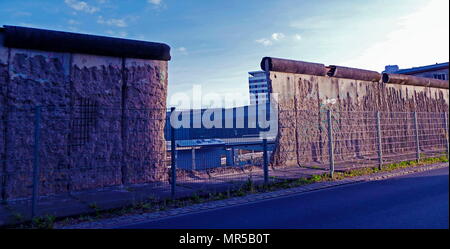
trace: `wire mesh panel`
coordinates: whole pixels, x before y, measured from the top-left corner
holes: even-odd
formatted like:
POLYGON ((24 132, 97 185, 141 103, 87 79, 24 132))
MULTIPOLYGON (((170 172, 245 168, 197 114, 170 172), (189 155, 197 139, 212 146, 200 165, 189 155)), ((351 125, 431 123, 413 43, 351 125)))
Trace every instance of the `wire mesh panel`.
POLYGON ((96 102, 91 100, 87 98, 81 98, 77 101, 77 104, 73 110, 71 117, 70 124, 69 142, 70 144, 71 150, 75 150, 89 142, 90 137, 90 133, 95 124, 96 119, 98 114, 98 107, 96 102))
POLYGON ((326 170, 330 168, 332 162, 336 170, 346 170, 377 165, 384 163, 398 162, 404 160, 415 160, 419 158, 443 156, 447 149, 446 117, 446 113, 381 112, 343 111, 330 111, 330 118, 328 118, 328 110, 311 111, 307 110, 279 110, 279 116, 281 120, 274 155, 271 162, 275 168, 294 166, 326 170), (330 140, 332 144, 333 157, 330 159, 330 140))
POLYGON ((279 120, 288 120, 291 122, 280 122, 277 143, 276 152, 273 159, 273 165, 276 167, 280 167, 298 165, 308 166, 316 164, 320 165, 327 160, 326 142, 326 119, 323 123, 323 118, 321 114, 316 112, 308 111, 279 110, 279 120))
POLYGON ((133 184, 148 183, 159 183, 168 181, 168 169, 166 163, 166 142, 163 134, 165 122, 165 109, 134 109, 125 111, 126 123, 126 127, 123 133, 124 144, 124 161, 125 167, 123 173, 127 179, 125 181, 133 184))
MULTIPOLYGON (((241 132, 233 132, 234 128, 222 128, 223 134, 217 129, 210 131, 206 128, 201 126, 193 126, 194 120, 190 128, 180 127, 174 129, 174 133, 176 144, 176 148, 177 186, 196 191, 210 189, 229 189, 237 187, 249 181, 263 181, 263 175, 262 166, 263 162, 262 153, 263 155, 262 139, 255 135, 245 134, 241 132), (206 138, 203 134, 209 134, 206 138)), ((177 110, 173 115, 177 117, 187 112, 189 117, 195 118, 196 113, 189 110, 177 110)))
POLYGON ((336 112, 336 116, 332 119, 333 125, 333 138, 335 154, 335 160, 336 170, 353 168, 358 167, 364 167, 368 165, 372 165, 377 162, 378 152, 377 141, 378 141, 376 112, 354 112, 336 112))
POLYGON ((448 127, 446 127, 446 113, 427 113, 419 112, 418 114, 417 112, 418 136, 420 154, 420 158, 427 158, 445 155, 447 153, 448 127))
POLYGON ((273 168, 281 168, 295 166, 318 168, 325 168, 329 161, 327 124, 326 112, 317 112, 306 110, 297 111, 293 110, 279 110, 279 119, 282 120, 279 125, 278 137, 277 137, 275 150, 273 154, 272 161, 273 168))
POLYGON ((48 106, 40 108, 40 120, 38 124, 40 135, 40 139, 37 146, 34 140, 35 116, 35 108, 12 110, 8 110, 2 117, 2 127, 6 132, 2 134, 1 153, 2 172, 1 170, 3 199, 13 200, 22 197, 30 197, 33 161, 36 156, 35 149, 38 153, 40 170, 39 183, 39 195, 46 195, 57 194, 124 185, 143 184, 168 185, 168 169, 166 153, 166 141, 163 134, 166 110, 154 109, 128 109, 104 107, 100 107, 88 101, 84 101, 85 105, 66 107, 48 106))
POLYGON ((416 159, 416 151, 415 149, 417 145, 416 139, 416 129, 414 113, 408 112, 382 112, 380 117, 381 129, 381 138, 383 157, 387 163, 402 160, 412 160, 416 159))

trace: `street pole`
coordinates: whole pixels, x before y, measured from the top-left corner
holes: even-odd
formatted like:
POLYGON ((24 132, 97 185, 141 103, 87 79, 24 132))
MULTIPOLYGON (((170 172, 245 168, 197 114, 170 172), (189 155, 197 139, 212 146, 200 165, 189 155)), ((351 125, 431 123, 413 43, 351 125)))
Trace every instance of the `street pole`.
POLYGON ((267 138, 264 138, 263 141, 263 155, 264 177, 264 183, 267 184, 268 184, 269 177, 268 170, 268 161, 267 144, 267 138))
MULTIPOLYGON (((171 133, 171 175, 172 179, 171 184, 171 194, 173 200, 175 198, 176 178, 176 147, 175 130, 170 121, 171 133)), ((171 118, 175 111, 175 107, 172 107, 171 110, 171 118)), ((171 120, 170 118, 169 121, 171 120)))
POLYGON ((333 142, 334 144, 333 137, 332 118, 332 111, 330 110, 327 111, 328 130, 329 155, 330 173, 331 178, 333 178, 334 172, 334 149, 333 142))
POLYGON ((378 156, 379 170, 383 169, 382 168, 383 161, 382 148, 382 138, 380 117, 380 113, 378 110, 376 114, 377 132, 377 138, 378 152, 378 156))
POLYGON ((418 123, 417 116, 417 112, 414 112, 414 120, 415 134, 416 150, 416 159, 418 163, 420 159, 420 152, 419 135, 418 123))
POLYGON ((447 111, 444 115, 445 132, 446 138, 446 146, 447 154, 447 158, 450 159, 450 154, 449 137, 449 133, 448 118, 448 114, 447 111))

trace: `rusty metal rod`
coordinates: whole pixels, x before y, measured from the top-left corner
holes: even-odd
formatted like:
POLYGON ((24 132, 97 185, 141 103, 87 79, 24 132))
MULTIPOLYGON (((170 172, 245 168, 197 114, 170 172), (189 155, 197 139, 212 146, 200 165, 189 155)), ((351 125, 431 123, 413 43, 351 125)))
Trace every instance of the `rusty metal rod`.
POLYGON ((410 75, 396 74, 384 73, 382 78, 384 83, 390 84, 394 84, 411 85, 418 86, 431 87, 438 88, 449 89, 449 81, 430 78, 419 77, 410 75))
POLYGON ((264 71, 271 71, 291 73, 301 74, 305 74, 321 76, 326 76, 327 72, 325 65, 317 63, 312 63, 308 62, 291 60, 276 58, 268 57, 264 57, 261 62, 261 69, 264 71))
POLYGON ((343 78, 359 80, 367 81, 378 82, 381 80, 382 75, 379 73, 375 71, 366 70, 362 69, 346 67, 339 66, 333 65, 331 65, 328 67, 328 71, 327 75, 331 77, 343 78))

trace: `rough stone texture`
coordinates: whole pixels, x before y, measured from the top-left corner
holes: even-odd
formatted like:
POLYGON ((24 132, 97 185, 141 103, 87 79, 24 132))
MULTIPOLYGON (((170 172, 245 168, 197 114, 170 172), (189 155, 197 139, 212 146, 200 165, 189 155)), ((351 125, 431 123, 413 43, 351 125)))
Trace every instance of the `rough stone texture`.
MULTIPOLYGON (((68 80, 68 72, 69 54, 57 53, 49 53, 38 51, 15 49, 11 49, 9 63, 9 73, 8 92, 6 98, 6 106, 11 109, 7 111, 6 154, 8 176, 5 182, 6 198, 27 195, 31 193, 34 144, 34 106, 65 106, 69 105, 70 87, 68 80)), ((42 165, 41 172, 40 192, 46 194, 60 188, 58 180, 66 178, 54 170, 68 163, 65 148, 58 145, 66 139, 64 132, 55 132, 61 128, 60 123, 49 120, 67 119, 68 113, 66 109, 53 111, 42 108, 42 120, 40 128, 44 131, 41 136, 40 164, 42 165), (52 131, 50 135, 46 131, 52 131)))
POLYGON ((1 183, 2 199, 13 199, 30 196, 31 192, 34 144, 34 132, 35 106, 42 106, 40 150, 39 149, 41 170, 39 191, 41 195, 46 195, 125 184, 144 183, 167 179, 165 159, 164 127, 167 89, 167 61, 139 60, 79 54, 59 53, 11 48, 8 62, 8 49, 0 47, 0 99, 2 107, 0 129, 0 155, 5 162, 1 164, 3 179, 1 183))
POLYGON ((166 148, 164 136, 164 132, 166 109, 165 101, 167 97, 167 83, 168 85, 167 63, 162 61, 152 61, 140 59, 126 59, 125 63, 126 93, 124 103, 126 111, 125 115, 127 122, 124 137, 126 146, 124 172, 128 182, 135 183, 142 183, 167 179, 166 156, 166 148))
POLYGON ((102 187, 121 184, 122 146, 121 126, 122 118, 121 104, 122 100, 122 58, 77 54, 73 54, 71 68, 72 94, 71 98, 72 112, 69 127, 71 138, 69 144, 71 163, 71 190, 77 190, 102 187), (92 106, 86 109, 85 105, 92 106))
MULTIPOLYGON (((0 84, 0 194, 1 196, 5 195, 5 191, 3 182, 6 180, 6 163, 4 162, 6 150, 5 145, 6 118, 5 117, 6 113, 5 104, 5 98, 7 91, 7 84, 0 84)), ((8 64, 7 62, 9 49, 2 46, 3 42, 3 36, 0 32, 0 83, 7 82, 8 78, 8 64)))
MULTIPOLYGON (((402 85, 393 85, 374 82, 311 75, 271 72, 270 76, 272 93, 278 93, 279 105, 279 130, 277 146, 272 159, 272 165, 301 165, 313 162, 322 163, 328 163, 328 139, 327 110, 331 108, 333 112, 333 129, 335 136, 335 159, 343 161, 354 158, 362 158, 367 154, 376 152, 376 132, 376 125, 375 120, 376 111, 391 113, 382 115, 382 125, 389 126, 389 131, 383 131, 385 147, 382 152, 391 153, 399 153, 407 151, 414 151, 414 127, 411 115, 403 112, 428 112, 436 113, 448 112, 449 94, 448 89, 442 89, 402 85), (331 100, 337 101, 332 105, 326 105, 331 100)), ((423 118, 421 128, 425 130, 434 128, 436 124, 423 118)), ((439 132, 444 136, 445 132, 442 128, 439 132)))
MULTIPOLYGON (((3 42, 3 37, 1 33, 0 34, 0 82, 6 82, 7 78, 8 78, 8 74, 7 69, 8 71, 7 65, 8 53, 9 49, 2 46, 3 42)), ((4 97, 6 94, 6 84, 1 84, 0 87, 0 102, 3 108, 4 101, 4 97)))

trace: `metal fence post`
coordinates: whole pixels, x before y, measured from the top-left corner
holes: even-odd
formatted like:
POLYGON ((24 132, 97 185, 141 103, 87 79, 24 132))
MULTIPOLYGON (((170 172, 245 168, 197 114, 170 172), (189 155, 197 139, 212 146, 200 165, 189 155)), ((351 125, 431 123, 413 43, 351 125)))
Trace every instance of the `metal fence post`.
POLYGON ((34 131, 34 153, 33 170, 32 201, 31 216, 32 220, 36 215, 37 211, 37 204, 39 196, 39 186, 40 180, 39 182, 40 174, 40 134, 41 112, 41 108, 42 107, 38 106, 35 108, 34 131))
POLYGON ((330 176, 333 177, 334 173, 334 154, 333 137, 332 118, 332 112, 333 111, 329 110, 327 112, 328 131, 329 154, 330 172, 330 176))
MULTIPOLYGON (((173 199, 175 198, 176 178, 176 144, 175 133, 175 129, 170 122, 170 120, 169 118, 169 123, 171 131, 171 178, 172 176, 171 183, 171 195, 173 199)), ((171 110, 171 116, 175 111, 175 107, 172 107, 171 110)))
POLYGON ((264 138, 263 141, 263 161, 264 179, 264 183, 267 184, 268 184, 268 175, 269 177, 268 168, 268 161, 267 144, 267 138, 264 138))
POLYGON ((447 157, 448 158, 450 159, 450 154, 449 137, 449 131, 448 120, 449 116, 448 118, 448 113, 446 113, 448 112, 444 113, 444 119, 445 129, 446 141, 447 157))
POLYGON ((414 112, 414 120, 415 134, 416 150, 416 160, 419 161, 420 159, 420 151, 419 136, 419 132, 417 116, 417 112, 414 112))
POLYGON ((379 170, 383 169, 382 168, 383 161, 382 148, 382 138, 380 117, 380 113, 378 110, 376 114, 377 132, 377 140, 378 152, 379 170))

